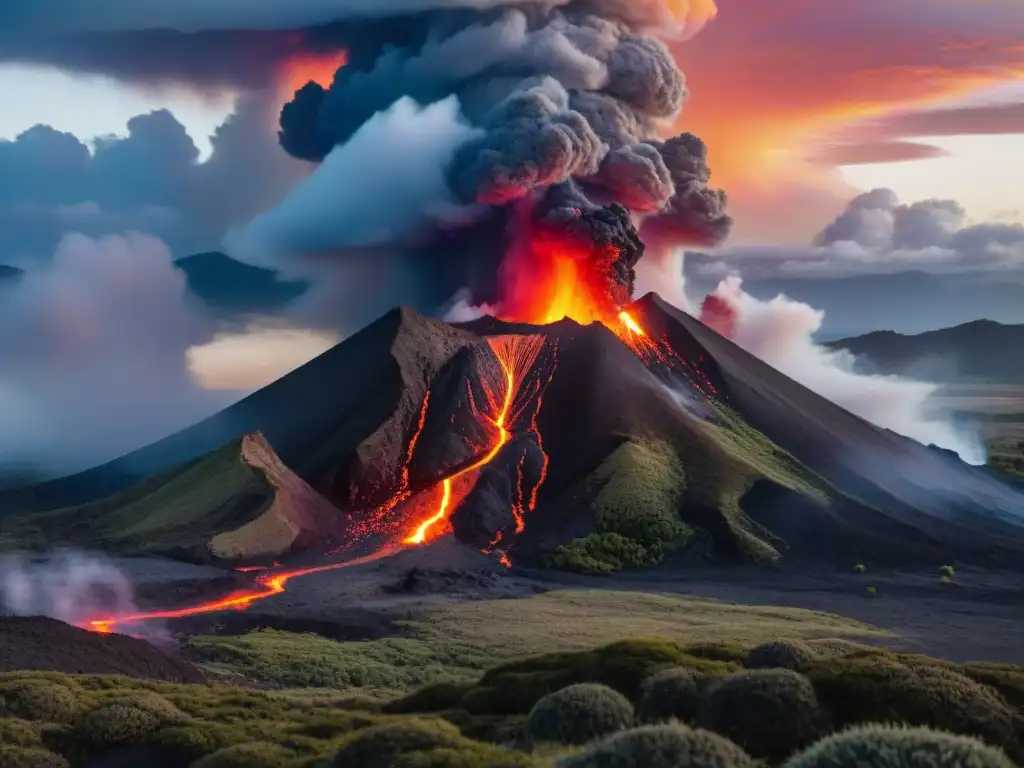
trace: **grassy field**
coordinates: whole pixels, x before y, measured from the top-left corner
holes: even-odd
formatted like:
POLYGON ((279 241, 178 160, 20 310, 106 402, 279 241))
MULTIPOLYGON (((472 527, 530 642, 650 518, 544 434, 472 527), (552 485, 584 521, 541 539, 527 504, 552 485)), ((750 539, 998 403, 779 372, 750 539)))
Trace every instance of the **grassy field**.
POLYGON ((218 672, 283 687, 322 687, 342 692, 390 695, 441 680, 470 680, 498 662, 544 652, 575 650, 634 637, 661 637, 684 643, 718 642, 755 643, 766 637, 793 638, 883 635, 871 627, 835 616, 800 609, 735 605, 716 601, 646 593, 584 590, 552 592, 524 599, 473 601, 439 609, 404 622, 405 636, 362 642, 337 642, 315 635, 263 630, 240 636, 193 637, 188 642, 187 651, 218 672))

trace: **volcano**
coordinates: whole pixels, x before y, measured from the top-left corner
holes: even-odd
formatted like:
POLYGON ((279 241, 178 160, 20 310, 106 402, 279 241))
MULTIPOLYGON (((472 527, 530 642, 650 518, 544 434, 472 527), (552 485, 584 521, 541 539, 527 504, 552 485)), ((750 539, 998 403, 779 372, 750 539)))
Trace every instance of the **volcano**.
MULTIPOLYGON (((29 529, 49 540, 116 550, 153 522, 125 517, 125 498, 176 532, 167 554, 243 564, 300 551, 388 553, 449 537, 506 564, 540 565, 601 572, 693 561, 783 563, 787 561, 868 562, 900 565, 960 562, 1019 569, 1024 559, 1024 495, 951 454, 873 426, 796 383, 695 319, 651 294, 627 306, 616 322, 529 324, 483 318, 453 325, 398 308, 309 363, 215 416, 140 452, 151 466, 161 453, 175 461, 188 447, 228 445, 183 466, 211 468, 243 461, 266 482, 255 497, 250 482, 200 515, 193 503, 188 521, 167 520, 172 497, 195 486, 165 482, 183 470, 174 468, 108 498, 40 513, 18 505, 33 489, 5 495, 4 529, 14 540, 29 529), (163 494, 159 504, 139 504, 152 494, 163 494), (204 538, 186 547, 189 530, 204 538)), ((71 479, 81 495, 88 474, 71 479)), ((101 489, 114 476, 100 467, 101 489)), ((267 589, 280 591, 295 571, 267 589)), ((34 498, 61 489, 57 480, 34 498)), ((128 455, 121 466, 141 463, 128 455)))

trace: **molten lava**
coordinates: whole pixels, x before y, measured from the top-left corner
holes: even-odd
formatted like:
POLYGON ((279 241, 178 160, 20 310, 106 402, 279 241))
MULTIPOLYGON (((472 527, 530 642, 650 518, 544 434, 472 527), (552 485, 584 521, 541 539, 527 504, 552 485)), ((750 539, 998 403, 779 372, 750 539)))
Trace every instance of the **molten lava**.
POLYGON ((297 91, 310 82, 314 82, 325 88, 330 86, 337 71, 347 63, 347 54, 343 51, 331 51, 327 52, 304 52, 289 59, 283 66, 279 76, 282 83, 282 88, 286 89, 288 98, 297 91))
MULTIPOLYGON (((488 342, 501 369, 500 391, 496 390, 485 377, 482 381, 488 402, 490 414, 480 412, 474 408, 477 416, 494 427, 496 435, 490 447, 481 457, 442 480, 442 498, 435 511, 428 517, 417 524, 413 532, 402 541, 407 545, 419 545, 448 531, 448 519, 455 504, 453 488, 460 479, 471 477, 474 482, 478 470, 491 462, 511 439, 510 427, 518 419, 525 404, 516 402, 524 381, 531 372, 544 345, 544 338, 538 335, 524 336, 510 336, 489 337, 488 342)), ((517 486, 518 501, 513 504, 517 532, 523 531, 522 514, 522 465, 520 462, 519 479, 517 486)), ((535 416, 530 422, 532 431, 536 431, 535 416)), ((472 487, 472 481, 467 484, 466 492, 472 487)), ((531 499, 535 500, 536 488, 532 492, 531 499)), ((407 470, 403 470, 403 476, 407 476, 407 470)))

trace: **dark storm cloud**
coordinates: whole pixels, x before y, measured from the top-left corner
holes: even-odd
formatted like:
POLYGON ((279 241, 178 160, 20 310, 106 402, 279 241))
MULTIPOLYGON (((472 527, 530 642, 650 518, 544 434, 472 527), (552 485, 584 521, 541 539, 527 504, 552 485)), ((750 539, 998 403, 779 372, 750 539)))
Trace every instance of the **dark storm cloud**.
POLYGON ((303 172, 301 165, 280 151, 270 126, 268 102, 255 98, 241 99, 235 111, 212 137, 213 155, 202 163, 194 142, 172 114, 164 110, 132 118, 125 137, 98 139, 91 149, 75 136, 42 125, 31 128, 11 141, 0 141, 0 263, 48 258, 63 235, 71 230, 93 236, 134 231, 150 232, 166 241, 177 255, 218 246, 225 231, 232 224, 241 223, 277 201, 303 172))

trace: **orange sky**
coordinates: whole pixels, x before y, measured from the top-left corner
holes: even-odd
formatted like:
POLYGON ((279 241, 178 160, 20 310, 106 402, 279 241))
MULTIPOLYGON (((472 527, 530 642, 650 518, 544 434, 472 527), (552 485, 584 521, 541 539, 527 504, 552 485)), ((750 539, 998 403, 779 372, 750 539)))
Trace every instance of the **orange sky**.
POLYGON ((693 39, 675 48, 692 93, 679 125, 703 137, 709 146, 715 183, 727 189, 738 224, 734 239, 806 240, 853 192, 841 182, 837 170, 801 160, 812 153, 820 136, 862 118, 954 98, 990 84, 1024 76, 1024 0, 719 0, 719 17, 693 39))

